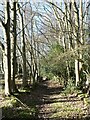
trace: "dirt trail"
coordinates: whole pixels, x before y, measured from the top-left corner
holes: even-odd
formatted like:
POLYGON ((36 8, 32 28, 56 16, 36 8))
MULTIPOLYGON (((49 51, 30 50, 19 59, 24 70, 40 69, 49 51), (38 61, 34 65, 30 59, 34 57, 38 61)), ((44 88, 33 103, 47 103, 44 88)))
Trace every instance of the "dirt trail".
POLYGON ((87 107, 86 107, 81 99, 74 95, 68 96, 70 97, 62 96, 61 93, 63 88, 62 87, 62 86, 57 83, 57 82, 49 80, 50 81, 43 81, 40 85, 36 87, 36 90, 32 92, 33 98, 31 98, 35 101, 37 109, 39 110, 38 117, 45 120, 50 120, 48 119, 57 120, 67 119, 71 120, 69 119, 73 119, 75 118, 77 120, 80 118, 84 120, 88 113, 87 107))
MULTIPOLYGON (((82 100, 74 94, 75 95, 65 96, 62 94, 63 90, 62 86, 57 82, 50 80, 45 80, 40 83, 36 85, 32 88, 31 88, 30 92, 23 92, 16 96, 20 102, 24 103, 22 104, 29 107, 26 107, 23 113, 26 112, 27 115, 27 113, 28 108, 30 108, 34 108, 34 117, 30 118, 29 114, 28 113, 29 120, 90 120, 90 114, 89 110, 82 100)), ((18 106, 15 108, 8 109, 9 113, 11 112, 11 113, 17 117, 20 117, 16 115, 21 111, 22 113, 22 109, 19 110, 18 106), (16 110, 17 112, 14 111, 16 110), (18 110, 20 111, 17 111, 18 110)), ((6 118, 5 120, 8 118, 6 116, 6 118)), ((22 119, 21 117, 20 120, 22 119)))
POLYGON ((56 103, 54 102, 59 102, 57 101, 59 98, 60 92, 62 91, 62 87, 57 84, 56 82, 48 81, 43 81, 45 82, 41 83, 41 86, 38 92, 40 95, 39 96, 42 101, 43 104, 39 105, 38 104, 39 112, 39 117, 42 118, 47 119, 45 118, 50 118, 50 117, 53 113, 54 112, 51 106, 51 104, 56 103))

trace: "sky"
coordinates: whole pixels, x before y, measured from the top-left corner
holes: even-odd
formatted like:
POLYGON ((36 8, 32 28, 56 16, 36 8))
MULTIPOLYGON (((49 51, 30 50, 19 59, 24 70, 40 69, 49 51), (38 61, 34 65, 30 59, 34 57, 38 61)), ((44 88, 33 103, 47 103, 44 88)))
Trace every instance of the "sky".
MULTIPOLYGON (((31 1, 33 3, 43 2, 47 0, 18 0, 19 3, 20 2, 27 2, 31 1)), ((61 3, 59 2, 65 1, 69 2, 71 0, 48 0, 46 1, 61 3)), ((0 27, 0 38, 1 40, 2 31, 0 27)), ((4 9, 3 8, 3 5, 1 4, 0 5, 0 10, 4 9)), ((0 0, 0 3, 5 3, 4 2, 5 0, 0 0)), ((90 1, 90 0, 81 0, 84 2, 85 1, 86 2, 90 1)), ((15 0, 10 0, 13 1, 15 0)), ((80 0, 75 0, 78 1, 80 0)), ((1 11, 0 13, 1 15, 1 11)), ((8 1, 9 0, 7 0, 7 1, 8 1)), ((58 3, 58 5, 59 5, 59 4, 58 3)), ((17 0, 16 0, 16 1, 17 1, 17 0)))

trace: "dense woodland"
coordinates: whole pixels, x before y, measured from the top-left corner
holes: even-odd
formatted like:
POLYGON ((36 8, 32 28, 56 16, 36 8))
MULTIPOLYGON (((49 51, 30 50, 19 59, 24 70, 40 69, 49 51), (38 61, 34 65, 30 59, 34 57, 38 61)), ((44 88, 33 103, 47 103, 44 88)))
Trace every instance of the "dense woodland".
POLYGON ((0 78, 4 85, 4 95, 10 97, 10 96, 20 92, 20 89, 24 90, 28 89, 32 86, 36 86, 45 80, 58 81, 58 84, 62 86, 64 91, 68 91, 71 95, 77 91, 81 91, 81 94, 85 94, 88 97, 90 97, 90 0, 59 0, 55 1, 47 0, 36 0, 38 1, 30 0, 20 0, 22 1, 16 0, 5 0, 0 2, 0 78))

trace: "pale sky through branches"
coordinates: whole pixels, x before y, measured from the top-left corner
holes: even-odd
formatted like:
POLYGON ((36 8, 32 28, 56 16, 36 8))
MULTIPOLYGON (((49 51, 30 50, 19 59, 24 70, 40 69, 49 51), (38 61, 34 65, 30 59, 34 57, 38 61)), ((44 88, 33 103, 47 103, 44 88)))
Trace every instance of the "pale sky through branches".
MULTIPOLYGON (((63 1, 70 2, 72 0, 11 0, 12 1, 25 2, 30 2, 28 1, 37 2, 42 2, 47 1, 52 2, 56 3, 54 2, 62 2, 63 1)), ((90 0, 82 0, 83 3, 83 1, 88 2, 90 0)), ((4 0, 0 0, 0 2, 4 2, 4 0)), ((77 2, 78 2, 78 0, 74 0, 77 2)), ((6 0, 8 1, 10 0, 8 0, 6 0)))

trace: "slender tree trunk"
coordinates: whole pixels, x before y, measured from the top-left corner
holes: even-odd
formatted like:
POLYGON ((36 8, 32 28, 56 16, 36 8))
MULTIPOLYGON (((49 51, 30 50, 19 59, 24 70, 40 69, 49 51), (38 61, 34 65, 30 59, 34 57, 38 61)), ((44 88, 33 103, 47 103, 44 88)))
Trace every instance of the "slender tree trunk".
POLYGON ((25 87, 29 84, 27 82, 27 78, 26 65, 26 54, 25 41, 25 35, 24 37, 25 33, 25 32, 23 28, 24 28, 24 22, 23 15, 21 16, 22 18, 22 51, 23 55, 22 53, 23 65, 23 87, 25 87))
MULTIPOLYGON (((39 53, 37 52, 37 78, 38 76, 37 80, 39 81, 40 75, 40 62, 39 53)), ((39 43, 37 41, 37 51, 40 51, 39 50, 39 43)))
MULTIPOLYGON (((82 3, 83 5, 82 0, 79 0, 80 4, 79 13, 80 27, 80 41, 82 45, 81 46, 84 44, 83 31, 83 16, 82 3)), ((82 66, 82 62, 79 62, 79 68, 81 71, 82 66)), ((80 60, 82 60, 82 52, 80 50, 80 60)))
POLYGON ((75 64, 75 68, 76 82, 76 86, 77 86, 80 78, 79 73, 79 54, 78 50, 79 44, 79 17, 78 19, 79 14, 76 2, 74 1, 76 0, 72 0, 73 14, 75 18, 74 17, 74 22, 75 24, 73 29, 75 30, 73 31, 75 36, 77 37, 74 37, 75 41, 75 50, 77 51, 76 54, 75 64))
POLYGON ((5 54, 4 59, 5 63, 4 68, 5 66, 5 95, 7 96, 11 94, 11 53, 10 38, 10 6, 8 1, 7 3, 7 0, 5 2, 5 54))
MULTIPOLYGON (((69 19, 69 15, 68 10, 67 2, 65 2, 65 15, 66 13, 65 22, 65 31, 66 31, 68 30, 69 32, 69 24, 67 19, 69 19)), ((67 73, 68 77, 67 77, 69 81, 70 77, 70 69, 69 65, 70 67, 70 62, 66 60, 67 73)), ((69 33, 67 34, 67 31, 66 33, 66 38, 68 47, 66 48, 66 52, 68 48, 70 51, 70 46, 69 33)))
POLYGON ((28 86, 27 76, 26 67, 26 51, 25 38, 24 24, 24 17, 22 12, 21 12, 19 4, 18 3, 19 12, 20 16, 19 14, 20 18, 20 24, 22 32, 21 31, 21 35, 22 49, 22 68, 23 72, 22 70, 23 74, 23 86, 24 88, 28 86))
POLYGON ((13 36, 11 43, 11 47, 12 49, 11 53, 12 59, 11 57, 12 62, 11 67, 11 71, 12 85, 12 92, 17 92, 16 85, 15 86, 15 81, 16 67, 16 43, 17 39, 16 35, 17 37, 16 33, 17 35, 16 28, 17 23, 16 16, 16 6, 17 2, 13 2, 13 34, 12 32, 13 36))
MULTIPOLYGON (((33 45, 34 47, 33 40, 34 36, 33 31, 33 17, 31 20, 31 78, 33 82, 34 85, 35 81, 35 74, 34 71, 35 73, 34 68, 34 54, 33 45)), ((32 14, 32 7, 31 9, 31 16, 32 14)))

